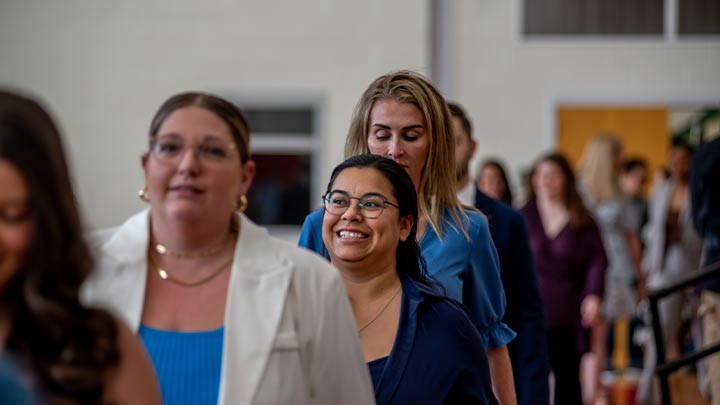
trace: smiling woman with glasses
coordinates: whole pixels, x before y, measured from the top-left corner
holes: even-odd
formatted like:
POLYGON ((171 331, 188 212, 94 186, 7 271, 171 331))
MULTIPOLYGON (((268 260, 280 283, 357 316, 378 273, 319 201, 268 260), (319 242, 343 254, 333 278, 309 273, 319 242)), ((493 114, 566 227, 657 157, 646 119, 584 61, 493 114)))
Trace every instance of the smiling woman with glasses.
POLYGON ((372 378, 378 404, 444 404, 467 403, 480 404, 495 403, 491 390, 488 364, 481 338, 471 321, 456 302, 445 297, 440 285, 428 278, 424 261, 415 241, 418 219, 417 197, 410 177, 402 167, 389 159, 369 153, 349 158, 333 171, 327 192, 323 198, 325 205, 322 227, 323 242, 328 249, 332 264, 338 269, 352 304, 357 329, 372 378), (446 348, 441 355, 433 354, 436 347, 446 348))
POLYGON ((141 158, 146 184, 139 196, 149 203, 149 209, 136 215, 117 228, 101 233, 95 238, 100 274, 87 287, 87 299, 119 313, 142 338, 157 372, 165 404, 323 404, 340 403, 363 404, 373 403, 371 383, 363 360, 348 301, 336 271, 328 263, 310 253, 274 239, 241 212, 248 206, 246 196, 256 170, 249 152, 249 130, 239 109, 219 97, 202 93, 185 93, 172 96, 160 108, 150 126, 149 149, 141 158))
MULTIPOLYGON (((511 405, 516 403, 512 369, 507 347, 516 335, 503 321, 506 306, 505 294, 499 270, 498 258, 485 217, 478 211, 464 207, 455 194, 454 141, 450 111, 445 100, 437 88, 427 78, 415 72, 402 70, 380 76, 369 85, 358 101, 353 114, 345 144, 345 158, 369 152, 392 159, 408 173, 416 190, 419 212, 417 242, 428 264, 428 272, 443 285, 448 296, 463 303, 480 334, 489 359, 494 391, 501 403, 511 405)), ((326 257, 328 248, 324 245, 320 230, 323 216, 322 210, 316 210, 305 218, 298 244, 326 257)))

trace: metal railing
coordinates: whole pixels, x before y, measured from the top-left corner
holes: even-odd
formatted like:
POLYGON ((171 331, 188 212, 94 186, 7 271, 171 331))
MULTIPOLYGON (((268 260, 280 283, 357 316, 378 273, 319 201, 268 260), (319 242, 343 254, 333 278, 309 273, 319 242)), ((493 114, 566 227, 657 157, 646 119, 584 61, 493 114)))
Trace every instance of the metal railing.
POLYGON ((669 382, 669 375, 674 372, 683 367, 694 363, 703 358, 720 351, 720 343, 705 347, 700 350, 687 354, 676 360, 672 361, 666 362, 666 355, 665 342, 662 335, 659 316, 658 301, 663 298, 691 286, 698 284, 715 277, 720 277, 720 261, 699 270, 685 277, 674 284, 667 287, 651 290, 648 295, 657 359, 655 372, 659 379, 661 394, 661 403, 664 405, 671 405, 671 400, 669 382))

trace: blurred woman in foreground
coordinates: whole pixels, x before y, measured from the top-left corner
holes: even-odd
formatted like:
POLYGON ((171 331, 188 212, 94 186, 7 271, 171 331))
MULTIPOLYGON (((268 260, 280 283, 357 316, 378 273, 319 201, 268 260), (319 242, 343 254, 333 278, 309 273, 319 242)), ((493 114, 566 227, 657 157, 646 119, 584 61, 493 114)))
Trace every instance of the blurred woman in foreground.
POLYGON ((141 345, 125 326, 106 312, 81 306, 78 296, 81 285, 92 269, 91 255, 84 241, 80 219, 58 131, 49 115, 35 101, 9 93, 0 92, 0 359, 6 371, 10 363, 20 385, 26 383, 27 397, 20 399, 22 394, 3 393, 1 402, 17 400, 21 403, 74 404, 160 404, 160 398, 152 368, 141 345))

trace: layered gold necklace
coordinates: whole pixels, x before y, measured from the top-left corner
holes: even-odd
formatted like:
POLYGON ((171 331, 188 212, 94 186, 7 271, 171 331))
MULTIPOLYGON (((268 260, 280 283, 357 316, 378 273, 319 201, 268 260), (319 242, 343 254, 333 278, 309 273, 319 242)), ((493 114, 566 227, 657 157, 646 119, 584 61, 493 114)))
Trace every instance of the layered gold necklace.
MULTIPOLYGON (((218 267, 202 278, 198 280, 190 282, 184 281, 172 276, 168 270, 158 265, 153 256, 152 252, 149 252, 148 257, 149 264, 155 271, 161 279, 165 280, 184 287, 196 287, 207 283, 215 278, 229 268, 232 263, 233 259, 232 255, 218 267)), ((184 260, 210 257, 219 254, 227 245, 235 233, 231 231, 222 243, 206 249, 197 251, 174 251, 159 243, 154 243, 153 248, 154 252, 161 256, 168 255, 184 260)))

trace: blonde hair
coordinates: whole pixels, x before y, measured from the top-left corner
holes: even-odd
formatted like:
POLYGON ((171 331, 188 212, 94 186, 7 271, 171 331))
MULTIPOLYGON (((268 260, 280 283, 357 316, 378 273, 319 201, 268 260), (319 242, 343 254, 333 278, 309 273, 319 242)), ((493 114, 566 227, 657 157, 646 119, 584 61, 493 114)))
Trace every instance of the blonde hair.
POLYGON ((592 138, 586 147, 580 162, 579 176, 588 195, 591 199, 593 203, 599 203, 616 198, 622 194, 619 186, 617 169, 614 164, 616 157, 622 151, 622 145, 620 141, 616 136, 609 134, 600 134, 592 138))
MULTIPOLYGON (((370 113, 375 103, 387 99, 392 99, 402 103, 409 103, 417 107, 424 117, 429 143, 428 151, 417 190, 419 209, 425 219, 441 239, 445 209, 449 212, 454 222, 467 237, 468 218, 455 192, 455 148, 451 122, 451 116, 444 98, 432 83, 421 74, 407 70, 401 70, 383 75, 372 82, 362 95, 355 108, 345 145, 345 158, 369 152, 367 141, 370 113)), ((452 223, 448 223, 451 227, 455 228, 452 223)))

